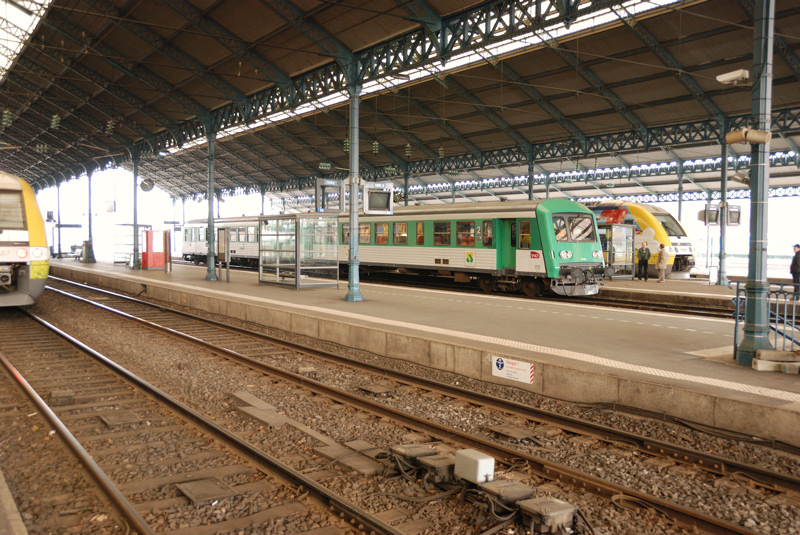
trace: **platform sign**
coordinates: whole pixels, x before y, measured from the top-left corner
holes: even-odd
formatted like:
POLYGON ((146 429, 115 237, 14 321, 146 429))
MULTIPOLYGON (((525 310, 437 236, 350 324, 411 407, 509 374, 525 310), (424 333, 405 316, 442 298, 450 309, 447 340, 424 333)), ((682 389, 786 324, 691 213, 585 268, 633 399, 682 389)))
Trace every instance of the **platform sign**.
POLYGON ((365 182, 362 195, 363 201, 363 213, 369 215, 393 215, 393 184, 385 182, 365 182))
POLYGON ((345 205, 345 182, 341 180, 321 178, 316 178, 315 193, 315 212, 339 213, 343 213, 347 211, 345 205))
POLYGON ((490 356, 492 371, 492 375, 506 379, 531 384, 534 382, 534 363, 516 360, 503 357, 494 356, 490 356))

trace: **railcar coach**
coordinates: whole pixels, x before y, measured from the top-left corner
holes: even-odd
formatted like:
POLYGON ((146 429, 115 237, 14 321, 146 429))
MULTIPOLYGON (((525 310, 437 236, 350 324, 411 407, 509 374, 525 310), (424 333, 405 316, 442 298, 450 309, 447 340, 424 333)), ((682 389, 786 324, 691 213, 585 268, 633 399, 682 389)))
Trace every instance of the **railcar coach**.
MULTIPOLYGON (((594 214, 583 205, 565 199, 396 207, 393 215, 359 216, 359 262, 363 271, 431 275, 448 278, 459 283, 476 283, 485 291, 522 291, 531 298, 548 292, 569 296, 596 295, 606 272, 594 214)), ((227 232, 232 264, 258 265, 258 217, 218 219, 215 223, 216 232, 227 232)), ((182 253, 184 259, 198 263, 204 262, 207 254, 206 219, 188 222, 184 228, 182 253)), ((348 216, 339 218, 339 263, 343 270, 347 270, 350 233, 348 216)))
MULTIPOLYGON (((548 292, 570 296, 596 295, 605 272, 602 252, 594 216, 586 207, 565 198, 537 201, 485 202, 479 203, 396 207, 392 216, 361 216, 358 231, 360 265, 369 270, 394 270, 404 273, 436 274, 463 283, 477 282, 484 291, 521 291, 532 297, 548 292)), ((349 224, 344 217, 340 223, 340 264, 346 267, 350 234, 349 224)))
POLYGON ((32 305, 44 290, 49 271, 49 251, 44 222, 33 189, 22 179, 0 171, 0 307, 21 306, 32 305))

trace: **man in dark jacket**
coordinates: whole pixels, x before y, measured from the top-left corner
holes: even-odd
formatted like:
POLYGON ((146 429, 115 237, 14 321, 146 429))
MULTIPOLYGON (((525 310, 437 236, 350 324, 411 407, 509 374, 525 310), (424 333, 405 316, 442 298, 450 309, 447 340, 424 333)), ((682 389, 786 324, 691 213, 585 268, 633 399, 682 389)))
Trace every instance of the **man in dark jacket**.
POLYGON ((643 277, 646 282, 648 279, 648 263, 651 256, 651 252, 647 246, 647 242, 643 241, 639 249, 637 249, 637 277, 640 281, 643 277))
POLYGON ((800 296, 800 244, 795 244, 793 247, 794 252, 794 256, 791 263, 790 270, 794 286, 794 297, 796 301, 800 296))

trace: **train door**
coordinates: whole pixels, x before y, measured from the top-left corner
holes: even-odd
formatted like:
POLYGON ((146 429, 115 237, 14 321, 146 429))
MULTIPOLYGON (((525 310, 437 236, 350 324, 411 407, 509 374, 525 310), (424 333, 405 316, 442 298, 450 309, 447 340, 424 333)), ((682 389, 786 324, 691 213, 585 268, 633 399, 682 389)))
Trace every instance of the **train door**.
POLYGON ((513 219, 500 220, 500 235, 496 237, 498 245, 500 249, 499 255, 501 264, 499 268, 505 270, 516 270, 517 226, 517 222, 513 219))

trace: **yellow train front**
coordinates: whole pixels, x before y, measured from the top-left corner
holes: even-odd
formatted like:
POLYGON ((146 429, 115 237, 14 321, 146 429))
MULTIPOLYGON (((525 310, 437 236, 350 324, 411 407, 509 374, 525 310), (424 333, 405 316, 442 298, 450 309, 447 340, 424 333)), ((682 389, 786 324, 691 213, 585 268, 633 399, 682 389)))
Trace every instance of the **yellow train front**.
POLYGON ((32 305, 43 292, 49 272, 49 252, 44 223, 33 189, 22 179, 0 171, 0 307, 32 305))

